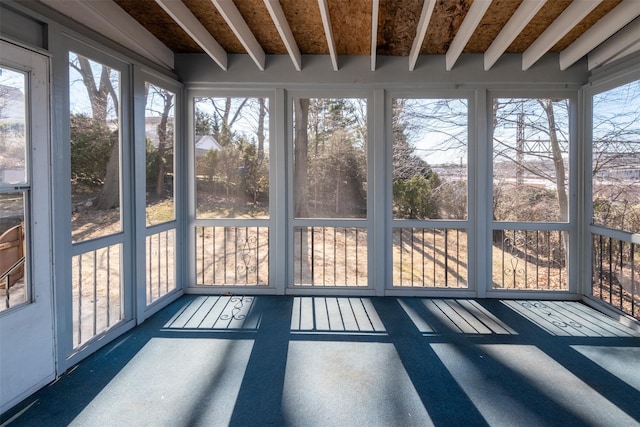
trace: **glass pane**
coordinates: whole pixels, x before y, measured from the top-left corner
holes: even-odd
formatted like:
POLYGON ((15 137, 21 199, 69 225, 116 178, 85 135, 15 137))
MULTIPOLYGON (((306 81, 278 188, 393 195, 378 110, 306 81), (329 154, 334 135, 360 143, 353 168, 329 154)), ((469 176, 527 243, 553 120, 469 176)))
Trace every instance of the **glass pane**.
POLYGON ((26 155, 27 140, 26 127, 26 75, 0 66, 0 184, 15 184, 27 182, 26 155))
POLYGON ((569 162, 569 99, 507 99, 493 99, 493 217, 494 221, 568 222, 569 162))
POLYGON ((252 98, 211 97, 207 98, 196 98, 194 102, 195 120, 195 161, 197 213, 197 218, 268 218, 269 214, 269 104, 267 98, 252 98))
POLYGON ((0 312, 4 310, 26 302, 28 298, 28 291, 25 278, 25 258, 27 251, 25 237, 25 193, 0 193, 0 312))
POLYGON ((462 99, 393 99, 393 213, 395 219, 409 218, 416 219, 467 219, 467 144, 467 117, 467 101, 462 99))
POLYGON ((110 67, 70 52, 69 61, 70 119, 71 123, 70 136, 72 207, 72 240, 75 242, 121 232, 120 189, 120 113, 119 109, 120 73, 110 67))
POLYGON ((174 200, 174 128, 175 124, 174 117, 175 94, 152 84, 147 84, 145 116, 146 154, 146 222, 147 226, 169 221, 175 219, 174 200))
POLYGON ((608 91, 593 97, 593 152, 592 163, 593 195, 593 220, 595 224, 636 233, 640 233, 640 80, 608 91))
POLYGON ((366 99, 349 99, 312 98, 294 100, 294 184, 295 218, 367 218, 367 103, 366 99))

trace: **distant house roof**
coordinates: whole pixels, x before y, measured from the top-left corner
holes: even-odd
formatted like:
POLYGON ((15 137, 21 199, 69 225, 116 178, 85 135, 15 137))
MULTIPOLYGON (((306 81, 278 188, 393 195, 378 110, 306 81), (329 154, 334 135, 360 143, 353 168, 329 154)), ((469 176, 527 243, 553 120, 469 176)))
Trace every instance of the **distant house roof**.
POLYGON ((196 135, 195 142, 195 152, 196 156, 201 156, 205 155, 207 151, 213 150, 218 151, 222 149, 222 147, 216 140, 213 136, 209 135, 196 135))
POLYGON ((0 85, 0 119, 7 120, 13 120, 24 121, 25 115, 25 98, 24 94, 20 89, 4 85, 0 85))

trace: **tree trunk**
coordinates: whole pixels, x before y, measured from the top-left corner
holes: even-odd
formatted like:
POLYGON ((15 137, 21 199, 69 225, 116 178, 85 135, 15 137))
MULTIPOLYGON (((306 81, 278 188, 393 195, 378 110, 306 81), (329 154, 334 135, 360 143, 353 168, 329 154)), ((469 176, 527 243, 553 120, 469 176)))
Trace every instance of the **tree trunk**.
POLYGON ((157 196, 162 196, 163 192, 164 182, 166 170, 164 157, 169 145, 171 141, 167 141, 168 137, 169 137, 167 127, 169 114, 173 104, 173 95, 168 92, 164 91, 164 103, 162 116, 157 128, 158 132, 158 148, 157 152, 158 168, 156 183, 156 190, 155 192, 157 196))
POLYGON ((119 206, 120 187, 119 184, 119 173, 120 169, 119 160, 119 143, 117 140, 113 146, 111 154, 107 164, 106 174, 102 189, 96 201, 96 208, 100 210, 107 210, 119 206))
MULTIPOLYGON (((89 96, 91 104, 93 118, 107 124, 108 97, 111 96, 113 103, 116 118, 119 118, 119 106, 117 94, 110 80, 110 69, 106 65, 102 65, 100 80, 99 85, 96 87, 93 71, 89 60, 82 56, 78 55, 78 66, 73 65, 80 73, 89 96)), ((108 162, 102 190, 99 195, 96 202, 96 208, 102 210, 114 208, 119 205, 119 177, 120 173, 119 160, 119 136, 112 149, 108 162)))
POLYGON ((258 143, 258 147, 257 154, 258 162, 261 163, 264 157, 264 143, 265 139, 264 130, 264 124, 266 116, 265 98, 259 98, 258 128, 257 135, 258 143))
MULTIPOLYGON (((545 111, 548 119, 550 143, 554 164, 557 198, 558 196, 559 222, 568 222, 569 218, 569 205, 567 193, 564 162, 562 156, 562 150, 559 144, 557 135, 555 118, 552 100, 547 99, 540 102, 545 111)), ((564 261, 567 266, 569 250, 568 233, 563 231, 562 236, 563 242, 560 243, 560 247, 564 246, 564 261)), ((558 258, 562 259, 559 254, 558 258)))
POLYGON ((307 131, 309 104, 309 99, 297 99, 294 101, 295 121, 295 133, 294 184, 295 206, 295 217, 304 217, 308 216, 308 197, 307 193, 308 179, 308 135, 307 131))
MULTIPOLYGON (((309 103, 309 99, 294 99, 294 106, 295 123, 294 180, 295 217, 308 217, 308 197, 307 193, 308 171, 308 123, 309 103)), ((302 277, 298 280, 305 281, 306 276, 310 274, 310 265, 308 239, 308 229, 305 227, 300 227, 300 270, 302 277)))

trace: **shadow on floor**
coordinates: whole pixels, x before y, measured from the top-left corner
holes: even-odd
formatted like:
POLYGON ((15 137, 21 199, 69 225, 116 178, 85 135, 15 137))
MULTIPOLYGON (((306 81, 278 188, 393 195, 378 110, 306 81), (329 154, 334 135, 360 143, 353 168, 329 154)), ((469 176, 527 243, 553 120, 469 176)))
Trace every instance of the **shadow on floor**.
POLYGON ((578 302, 507 301, 404 298, 257 297, 189 296, 182 298, 80 363, 66 374, 2 416, 1 420, 17 426, 110 425, 160 426, 265 425, 335 426, 476 425, 640 425, 640 335, 578 302))

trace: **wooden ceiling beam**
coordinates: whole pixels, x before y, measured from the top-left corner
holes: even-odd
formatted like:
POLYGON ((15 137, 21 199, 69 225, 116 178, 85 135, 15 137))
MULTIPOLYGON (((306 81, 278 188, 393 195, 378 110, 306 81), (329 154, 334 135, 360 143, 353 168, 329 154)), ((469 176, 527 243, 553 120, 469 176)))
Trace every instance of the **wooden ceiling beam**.
POLYGON ((446 70, 450 71, 459 57, 490 5, 492 0, 475 0, 472 4, 449 48, 445 55, 445 62, 446 70))
POLYGON ((208 31, 181 1, 169 0, 155 0, 158 5, 201 47, 209 57, 215 61, 223 70, 227 70, 227 53, 211 35, 208 31))
POLYGON ((319 6, 324 29, 331 58, 333 69, 334 71, 338 71, 337 55, 336 51, 335 40, 334 40, 329 12, 327 0, 318 0, 318 4, 319 6))
POLYGON ((297 71, 301 71, 301 54, 281 6, 279 0, 264 0, 265 5, 288 52, 297 71))
POLYGON ((233 32, 261 71, 265 70, 265 55, 264 51, 235 5, 232 0, 211 0, 233 32))
POLYGON ((409 56, 409 70, 413 71, 415 67, 428 27, 436 1, 437 0, 424 0, 423 6, 416 33, 409 56))
POLYGON ((574 0, 558 17, 525 51, 522 55, 522 67, 523 71, 527 70, 555 45, 561 39, 595 8, 600 4, 602 0, 574 0))
POLYGON ((640 1, 636 0, 625 0, 599 20, 570 45, 560 52, 559 58, 561 70, 565 70, 587 54, 607 39, 624 27, 630 22, 640 15, 640 1))
POLYGON ((371 71, 375 71, 376 69, 377 41, 378 22, 379 12, 379 0, 372 0, 372 10, 371 33, 371 71))
POLYGON ((627 54, 627 51, 635 45, 640 46, 640 18, 636 18, 634 21, 627 25, 615 34, 588 53, 588 69, 592 70, 597 67, 605 64, 627 54))
POLYGON ((487 72, 502 55, 520 33, 548 0, 524 0, 502 29, 484 54, 484 68, 487 72))
POLYGON ((43 0, 46 5, 75 20, 114 41, 152 61, 170 69, 174 69, 174 55, 172 51, 113 1, 102 2, 43 0))

